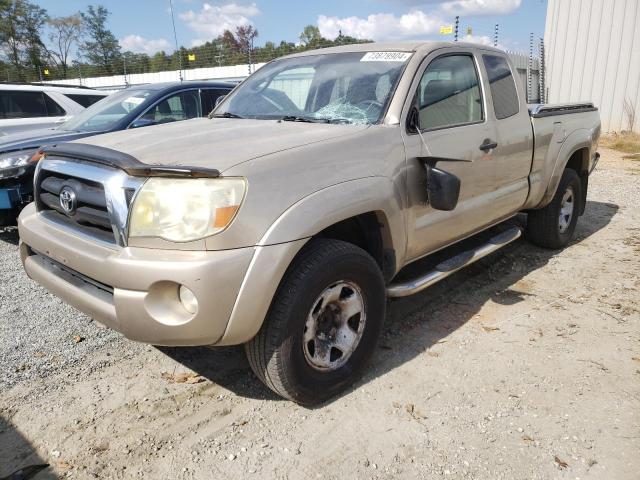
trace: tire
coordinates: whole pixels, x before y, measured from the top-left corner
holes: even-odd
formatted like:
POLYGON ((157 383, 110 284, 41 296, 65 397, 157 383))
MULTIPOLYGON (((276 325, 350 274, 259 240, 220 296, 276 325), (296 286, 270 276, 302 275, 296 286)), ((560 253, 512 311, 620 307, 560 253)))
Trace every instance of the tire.
POLYGON ((578 175, 573 169, 565 169, 562 176, 555 194, 551 202, 544 208, 530 212, 527 221, 527 236, 532 243, 541 247, 552 249, 559 249, 564 247, 569 243, 573 236, 579 215, 582 196, 582 185, 578 175), (570 217, 566 214, 570 197, 572 199, 570 217), (562 213, 563 206, 565 209, 562 213))
POLYGON ((332 397, 348 387, 358 378, 375 349, 385 316, 386 302, 385 284, 379 266, 365 250, 347 242, 325 239, 313 239, 305 246, 291 264, 277 291, 262 328, 252 340, 245 344, 245 351, 252 369, 259 379, 278 395, 303 405, 318 404, 332 397), (333 339, 352 346, 351 350, 341 345, 340 349, 331 347, 333 339), (352 315, 359 307, 361 312, 352 315))

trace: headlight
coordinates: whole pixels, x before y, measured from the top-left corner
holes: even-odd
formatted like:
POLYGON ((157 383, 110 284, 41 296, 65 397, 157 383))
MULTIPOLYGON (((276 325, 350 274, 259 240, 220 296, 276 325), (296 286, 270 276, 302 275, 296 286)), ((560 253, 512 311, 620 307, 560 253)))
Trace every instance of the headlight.
POLYGON ((29 150, 24 150, 4 153, 0 154, 0 178, 6 178, 20 175, 24 172, 24 168, 32 162, 39 160, 41 156, 37 149, 31 149, 29 150))
POLYGON ((157 237, 176 242, 186 242, 200 239, 219 233, 230 224, 240 207, 246 190, 245 179, 235 178, 191 179, 149 178, 137 194, 130 214, 129 237, 157 237))

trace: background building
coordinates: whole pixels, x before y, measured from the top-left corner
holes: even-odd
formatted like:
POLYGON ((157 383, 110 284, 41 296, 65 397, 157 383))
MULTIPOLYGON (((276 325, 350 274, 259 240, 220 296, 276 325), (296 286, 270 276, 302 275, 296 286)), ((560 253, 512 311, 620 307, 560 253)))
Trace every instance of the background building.
POLYGON ((592 101, 600 109, 603 131, 640 130, 640 0, 548 0, 545 34, 547 103, 554 103, 580 101, 592 101), (633 125, 628 124, 633 120, 633 125))

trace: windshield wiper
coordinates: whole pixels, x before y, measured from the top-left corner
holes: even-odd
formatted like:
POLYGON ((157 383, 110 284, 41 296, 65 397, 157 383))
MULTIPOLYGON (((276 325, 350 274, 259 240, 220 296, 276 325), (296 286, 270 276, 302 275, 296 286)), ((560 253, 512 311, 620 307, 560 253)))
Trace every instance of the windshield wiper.
POLYGON ((330 123, 329 119, 323 118, 317 118, 307 117, 292 115, 287 115, 278 119, 281 121, 294 122, 317 123, 330 123))
POLYGON ((333 117, 335 118, 326 118, 327 122, 327 123, 338 124, 352 124, 353 122, 352 120, 345 118, 337 117, 333 117))
POLYGON ((232 118, 241 119, 245 118, 245 117, 238 115, 234 113, 230 112, 227 111, 227 112, 211 114, 210 113, 209 118, 232 118))

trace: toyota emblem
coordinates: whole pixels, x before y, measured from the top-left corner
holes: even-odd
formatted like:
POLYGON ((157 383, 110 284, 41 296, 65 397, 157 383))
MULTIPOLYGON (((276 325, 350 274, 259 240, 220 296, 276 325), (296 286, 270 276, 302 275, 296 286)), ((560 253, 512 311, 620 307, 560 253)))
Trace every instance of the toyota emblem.
POLYGON ((76 210, 77 206, 77 199, 76 194, 73 189, 65 185, 60 192, 59 197, 59 202, 62 209, 66 214, 70 216, 74 214, 76 210))

